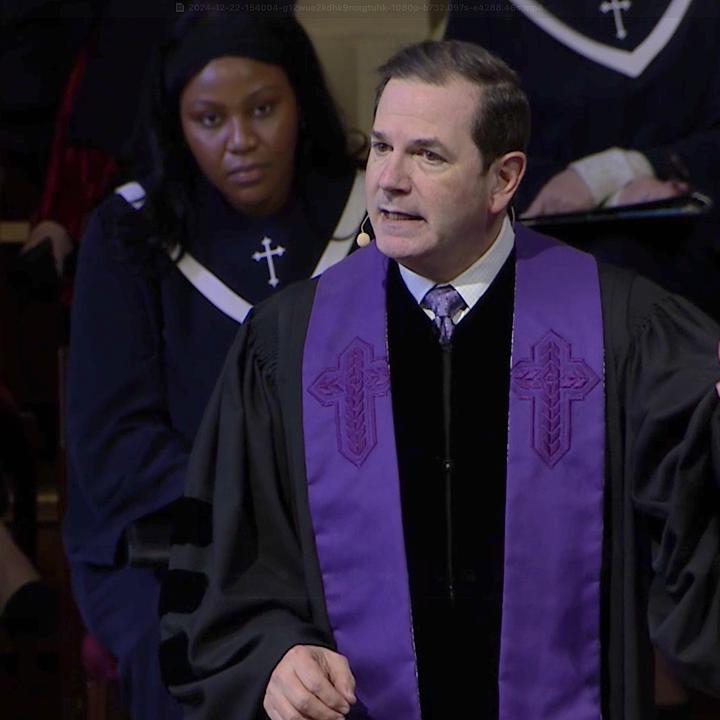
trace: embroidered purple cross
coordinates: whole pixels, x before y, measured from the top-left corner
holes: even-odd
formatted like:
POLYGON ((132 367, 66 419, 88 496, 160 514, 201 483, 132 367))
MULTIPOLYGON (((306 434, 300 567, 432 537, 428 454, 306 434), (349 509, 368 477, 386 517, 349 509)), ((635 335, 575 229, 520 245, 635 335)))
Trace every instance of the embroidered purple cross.
POLYGON ((377 443, 377 435, 375 409, 375 398, 385 395, 389 392, 389 375, 386 357, 375 358, 372 346, 357 337, 338 356, 337 367, 325 369, 307 390, 324 406, 335 406, 338 450, 344 457, 357 466, 361 465, 377 443))
POLYGON ((511 372, 511 388, 522 400, 531 400, 533 405, 533 431, 532 446, 546 464, 552 468, 571 448, 572 433, 571 402, 583 400, 601 380, 583 359, 573 358, 571 344, 552 330, 531 347, 531 358, 517 362, 511 372))

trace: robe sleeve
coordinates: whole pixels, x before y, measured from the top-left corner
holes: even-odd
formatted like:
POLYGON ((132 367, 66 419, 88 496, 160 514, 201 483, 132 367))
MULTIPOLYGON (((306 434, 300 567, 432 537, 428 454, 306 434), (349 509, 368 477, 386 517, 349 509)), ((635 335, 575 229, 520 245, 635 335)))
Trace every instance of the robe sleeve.
POLYGON ((639 278, 630 305, 641 304, 648 310, 633 322, 626 369, 626 472, 632 483, 634 507, 641 517, 640 527, 649 541, 649 552, 652 568, 649 591, 648 620, 650 639, 670 664, 677 678, 689 687, 720 695, 720 403, 715 386, 720 377, 717 351, 720 327, 683 299, 665 293, 639 278))
POLYGON ((185 718, 225 718, 232 720, 265 718, 262 703, 269 676, 286 651, 298 643, 332 647, 330 638, 314 624, 303 568, 303 559, 293 512, 281 407, 273 377, 272 362, 257 350, 251 315, 239 333, 208 407, 192 453, 185 497, 179 509, 169 570, 161 594, 161 662, 165 681, 173 695, 185 705, 185 718))
POLYGON ((165 391, 166 379, 162 348, 162 325, 157 291, 142 267, 124 260, 118 240, 112 240, 111 222, 128 208, 120 197, 111 197, 93 216, 82 241, 74 293, 67 386, 66 422, 67 452, 73 483, 70 491, 81 493, 87 516, 88 528, 73 528, 73 536, 92 535, 79 550, 70 543, 69 552, 74 559, 103 564, 113 563, 116 544, 125 528, 136 519, 161 508, 181 496, 190 448, 188 443, 171 424, 165 391))

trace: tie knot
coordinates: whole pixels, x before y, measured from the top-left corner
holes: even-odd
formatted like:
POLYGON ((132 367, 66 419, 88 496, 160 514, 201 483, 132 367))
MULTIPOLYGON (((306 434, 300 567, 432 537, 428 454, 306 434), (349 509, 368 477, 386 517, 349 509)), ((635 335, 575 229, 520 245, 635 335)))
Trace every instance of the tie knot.
POLYGON ((450 340, 454 331, 454 324, 452 318, 460 311, 466 307, 466 303, 456 289, 451 285, 434 286, 423 298, 421 305, 431 310, 435 316, 434 323, 438 331, 441 344, 447 344, 450 340))
POLYGON ((452 285, 443 285, 434 287, 425 294, 421 304, 432 311, 436 317, 447 317, 451 318, 458 312, 463 309, 466 305, 462 297, 452 285))

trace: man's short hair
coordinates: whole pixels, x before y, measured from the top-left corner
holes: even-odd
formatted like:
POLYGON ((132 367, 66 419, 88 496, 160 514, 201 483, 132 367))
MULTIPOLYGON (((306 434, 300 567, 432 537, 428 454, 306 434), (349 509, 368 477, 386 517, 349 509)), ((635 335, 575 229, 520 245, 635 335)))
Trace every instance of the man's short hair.
POLYGON ((530 132, 530 111, 528 99, 521 86, 518 75, 504 62, 480 46, 472 43, 454 40, 428 41, 408 46, 400 50, 378 68, 380 80, 376 90, 374 111, 376 112, 384 88, 391 79, 417 80, 436 85, 442 85, 456 77, 468 80, 481 89, 481 98, 475 114, 472 136, 481 153, 485 169, 498 157, 512 151, 526 151, 530 132))

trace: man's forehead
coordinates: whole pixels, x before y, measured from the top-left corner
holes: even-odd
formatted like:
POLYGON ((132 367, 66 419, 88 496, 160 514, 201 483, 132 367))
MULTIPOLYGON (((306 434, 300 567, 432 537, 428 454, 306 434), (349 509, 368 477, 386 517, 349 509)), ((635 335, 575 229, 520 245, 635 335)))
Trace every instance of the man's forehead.
POLYGON ((443 134, 443 130, 448 132, 470 130, 480 96, 480 87, 462 78, 453 76, 441 85, 429 83, 419 79, 391 79, 384 88, 378 104, 373 130, 384 134, 397 129, 411 129, 407 126, 411 124, 413 130, 434 135, 443 134))

